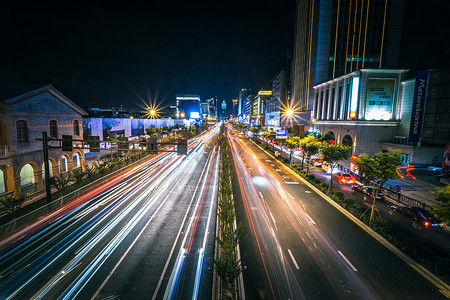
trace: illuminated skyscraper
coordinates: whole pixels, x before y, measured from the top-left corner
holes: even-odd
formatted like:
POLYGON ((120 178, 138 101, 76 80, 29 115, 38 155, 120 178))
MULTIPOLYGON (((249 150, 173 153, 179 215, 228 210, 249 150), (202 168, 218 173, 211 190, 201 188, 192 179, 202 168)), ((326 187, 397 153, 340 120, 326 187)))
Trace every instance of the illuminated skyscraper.
POLYGON ((202 115, 201 103, 200 96, 198 95, 176 95, 177 117, 186 118, 196 119, 200 119, 202 115))
POLYGON ((302 111, 312 110, 313 86, 363 68, 397 68, 403 17, 404 0, 304 0, 297 2, 296 32, 293 68, 293 88, 292 97, 297 107, 302 111))

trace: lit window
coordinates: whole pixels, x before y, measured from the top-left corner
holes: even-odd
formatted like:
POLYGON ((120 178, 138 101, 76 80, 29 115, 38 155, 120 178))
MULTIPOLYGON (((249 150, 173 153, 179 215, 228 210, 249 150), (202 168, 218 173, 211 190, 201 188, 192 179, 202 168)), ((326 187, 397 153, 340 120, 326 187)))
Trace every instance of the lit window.
POLYGON ((17 130, 18 142, 28 142, 29 140, 28 130, 28 126, 27 121, 21 120, 20 120, 16 122, 17 130))
POLYGON ((73 133, 75 136, 79 136, 80 134, 79 122, 78 120, 74 120, 73 123, 73 133))
POLYGON ((58 138, 58 125, 56 120, 52 120, 49 122, 50 130, 50 138, 58 138))

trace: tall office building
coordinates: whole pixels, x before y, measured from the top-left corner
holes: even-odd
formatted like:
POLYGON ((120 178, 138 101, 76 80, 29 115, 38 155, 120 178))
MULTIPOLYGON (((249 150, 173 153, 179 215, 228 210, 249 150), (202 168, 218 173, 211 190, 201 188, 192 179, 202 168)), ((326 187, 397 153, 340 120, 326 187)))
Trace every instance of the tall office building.
POLYGON ((202 115, 201 103, 200 96, 198 95, 176 95, 177 118, 181 118, 200 119, 202 115))
POLYGON ((304 0, 297 2, 296 30, 293 69, 293 89, 292 96, 297 106, 303 111, 312 110, 313 86, 355 71, 366 68, 374 69, 379 68, 397 68, 403 17, 404 0, 304 0))
POLYGON ((243 88, 239 93, 238 114, 240 118, 244 118, 245 117, 244 114, 246 114, 245 109, 245 103, 248 96, 253 95, 253 89, 249 88, 243 88))

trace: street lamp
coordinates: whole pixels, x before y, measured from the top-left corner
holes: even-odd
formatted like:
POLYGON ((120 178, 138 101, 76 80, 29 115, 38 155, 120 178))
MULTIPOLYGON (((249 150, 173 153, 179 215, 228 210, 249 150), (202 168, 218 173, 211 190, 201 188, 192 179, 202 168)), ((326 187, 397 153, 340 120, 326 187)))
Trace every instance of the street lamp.
POLYGON ((183 111, 180 115, 180 116, 183 120, 185 116, 185 114, 183 111))
POLYGON ((289 110, 286 110, 285 114, 288 118, 289 117, 293 116, 294 112, 292 109, 287 109, 289 110))

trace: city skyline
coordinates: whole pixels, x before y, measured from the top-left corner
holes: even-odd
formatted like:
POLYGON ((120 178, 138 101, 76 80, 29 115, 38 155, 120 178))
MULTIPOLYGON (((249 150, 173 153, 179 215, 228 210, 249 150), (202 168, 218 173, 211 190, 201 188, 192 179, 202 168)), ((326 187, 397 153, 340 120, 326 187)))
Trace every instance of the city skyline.
MULTIPOLYGON (((167 105, 174 104, 176 93, 187 93, 198 94, 204 99, 216 96, 230 104, 242 88, 270 86, 271 80, 282 70, 288 52, 294 52, 295 1, 252 1, 241 2, 232 1, 220 6, 209 2, 160 4, 131 3, 121 7, 92 5, 87 9, 81 5, 68 8, 63 6, 26 3, 19 6, 8 4, 2 26, 8 30, 0 53, 2 58, 1 83, 51 84, 79 105, 104 107, 125 105, 135 107, 151 101, 167 105)), ((449 55, 448 42, 441 38, 450 27, 444 10, 434 10, 443 1, 433 0, 418 8, 421 2, 415 0, 406 2, 399 68, 413 70, 449 67, 449 62, 443 58, 449 55), (433 43, 440 47, 429 47, 433 43)))

